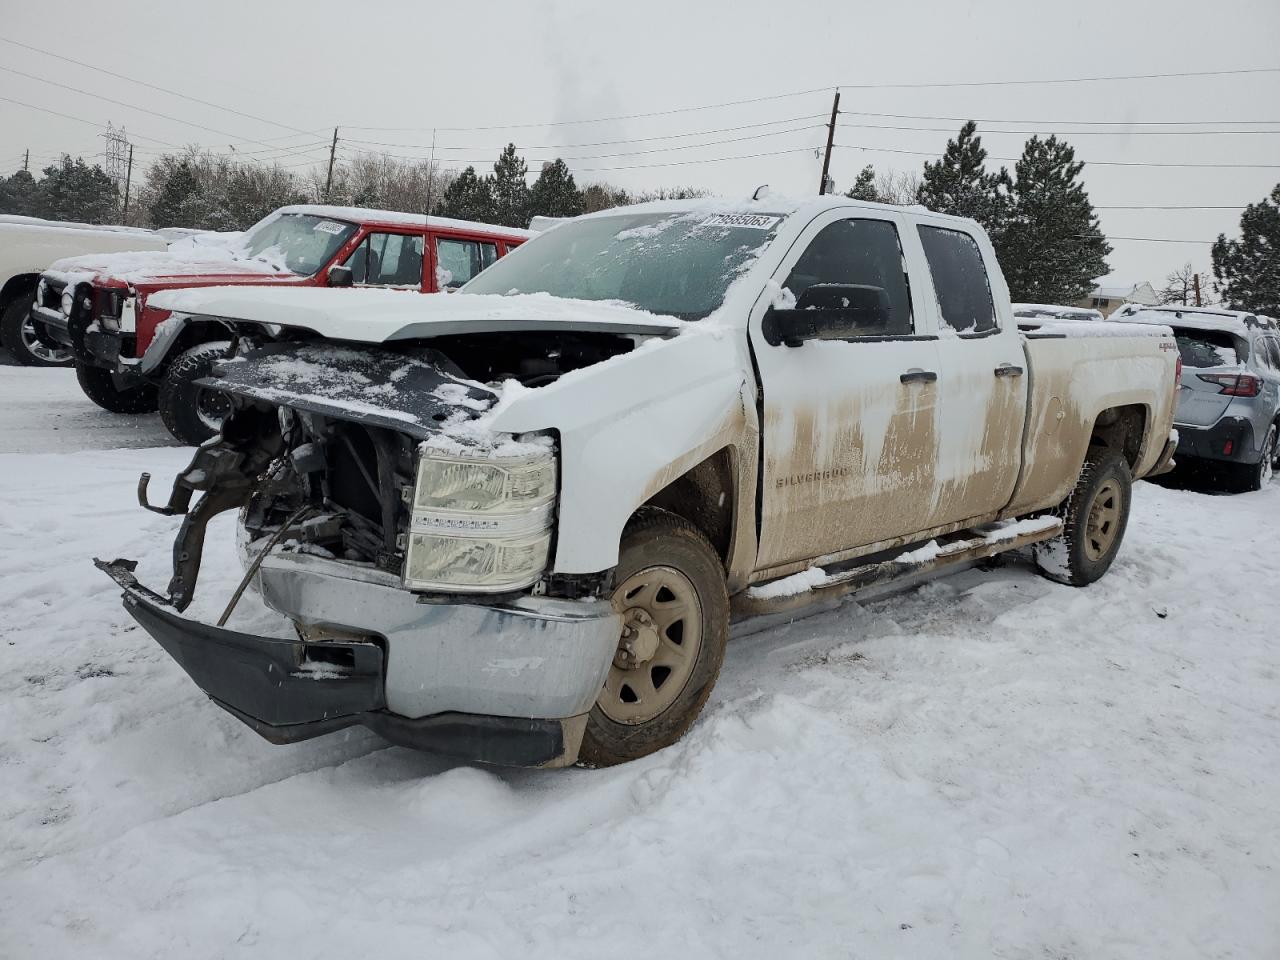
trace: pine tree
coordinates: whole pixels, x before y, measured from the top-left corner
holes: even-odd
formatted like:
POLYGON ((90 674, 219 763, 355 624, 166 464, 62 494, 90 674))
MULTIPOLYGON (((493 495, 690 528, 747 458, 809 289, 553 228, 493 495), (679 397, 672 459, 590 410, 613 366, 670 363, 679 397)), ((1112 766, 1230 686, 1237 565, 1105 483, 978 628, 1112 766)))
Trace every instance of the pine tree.
POLYGON ((0 213, 5 214, 32 216, 36 215, 39 202, 39 190, 37 182, 27 170, 19 170, 7 178, 0 178, 0 213))
POLYGON ((1014 301, 1070 304, 1087 296, 1094 286, 1094 280, 1108 273, 1106 258, 1113 249, 1107 243, 1087 193, 1079 178, 1085 164, 1075 161, 1073 148, 1053 135, 1044 140, 1034 136, 1025 144, 1023 155, 1016 164, 1012 195, 1012 213, 995 247, 1014 301))
POLYGON ((437 215, 459 219, 483 222, 493 222, 495 215, 495 206, 492 187, 492 177, 479 178, 473 166, 468 166, 445 190, 436 211, 437 215))
POLYGON ((987 153, 976 133, 975 121, 966 121, 956 138, 948 141, 942 158, 936 162, 925 162, 923 178, 917 190, 917 202, 936 212, 971 218, 980 223, 994 239, 999 235, 1008 212, 1010 180, 1007 170, 1002 167, 997 174, 988 172, 985 166, 987 153))
POLYGON ((527 227, 529 220, 529 199, 530 191, 526 181, 527 166, 524 160, 517 155, 515 144, 509 143, 493 166, 492 191, 494 207, 493 223, 511 227, 527 227))
POLYGON ((205 228, 205 212, 202 208, 204 197, 199 180, 191 163, 185 159, 171 165, 165 170, 154 177, 161 182, 155 184, 155 192, 150 203, 150 215, 153 225, 158 228, 171 227, 205 228))
POLYGON ((563 160, 557 158, 554 162, 545 164, 530 193, 530 216, 568 217, 577 216, 583 212, 583 196, 577 187, 572 174, 563 160))
POLYGON ((46 167, 38 184, 37 215, 48 219, 99 224, 111 222, 115 215, 117 198, 114 182, 97 165, 90 167, 79 157, 74 162, 64 153, 59 164, 46 167))
POLYGON ((867 164, 859 173, 851 189, 846 192, 845 196, 852 199, 874 202, 882 202, 876 187, 876 175, 873 165, 867 164))
POLYGON ((1280 183, 1260 203, 1247 206, 1240 219, 1240 240, 1228 240, 1221 233, 1213 245, 1211 252, 1216 289, 1232 308, 1262 313, 1274 317, 1280 317, 1280 183))

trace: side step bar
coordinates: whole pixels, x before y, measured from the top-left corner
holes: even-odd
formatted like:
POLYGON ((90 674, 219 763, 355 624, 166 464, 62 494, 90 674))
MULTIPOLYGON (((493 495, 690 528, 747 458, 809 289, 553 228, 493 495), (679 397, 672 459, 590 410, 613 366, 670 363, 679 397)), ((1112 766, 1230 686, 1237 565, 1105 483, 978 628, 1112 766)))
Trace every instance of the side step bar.
POLYGON ((847 595, 909 583, 971 565, 976 560, 1054 538, 1064 530, 1062 520, 1054 515, 988 524, 931 541, 924 546, 908 550, 888 560, 841 568, 812 568, 793 575, 753 586, 731 598, 734 621, 815 607, 825 608, 847 595))

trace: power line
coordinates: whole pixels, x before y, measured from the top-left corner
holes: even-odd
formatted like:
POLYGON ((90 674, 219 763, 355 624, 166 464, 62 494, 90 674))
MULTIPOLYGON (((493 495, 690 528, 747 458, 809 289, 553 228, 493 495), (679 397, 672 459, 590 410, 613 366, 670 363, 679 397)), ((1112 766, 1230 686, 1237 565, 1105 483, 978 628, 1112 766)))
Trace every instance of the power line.
MULTIPOLYGON (((1085 165, 1096 166, 1111 166, 1157 168, 1195 168, 1218 169, 1280 169, 1280 164, 1226 163, 1170 162, 1116 161, 1104 160, 1084 160, 1085 165)), ((914 156, 937 157, 937 152, 903 150, 852 144, 836 144, 838 148, 914 156)), ((1006 162, 1017 162, 1021 158, 988 156, 988 159, 1006 162)))
MULTIPOLYGON (((88 124, 101 129, 106 129, 106 125, 98 122, 85 119, 8 97, 0 96, 0 101, 6 102, 78 122, 88 124)), ((135 132, 133 136, 138 138, 178 149, 178 145, 156 138, 142 135, 135 132)))
POLYGON ((915 89, 949 87, 974 87, 1061 84, 1161 79, 1243 75, 1250 75, 1264 73, 1280 73, 1280 67, 1262 67, 1256 68, 1141 74, 1035 79, 977 81, 953 81, 853 84, 842 84, 839 89, 915 89))
POLYGON ((841 111, 842 115, 859 116, 892 119, 905 119, 939 121, 986 123, 1035 124, 1074 126, 1201 126, 1213 124, 1248 125, 1280 125, 1280 120, 1230 120, 1219 118, 1211 120, 1141 121, 1052 120, 1039 119, 1033 120, 1019 120, 1007 118, 955 117, 931 115, 914 115, 890 113, 878 113, 862 111, 841 111))
POLYGON ((185 100, 207 106, 253 120, 300 133, 310 133, 299 128, 228 107, 209 101, 183 94, 164 87, 131 77, 50 51, 46 50, 5 37, 0 37, 0 41, 15 46, 49 57, 73 64, 185 100))
MULTIPOLYGON (((1280 134, 1280 130, 1149 130, 1127 131, 1105 130, 1035 130, 1031 129, 1019 130, 986 128, 978 131, 981 135, 996 134, 1008 134, 1026 136, 1035 134, 1044 135, 1055 135, 1063 137, 1094 136, 1190 136, 1271 135, 1280 134)), ((954 128, 893 125, 838 123, 839 127, 853 129, 933 132, 954 132, 954 128)))
POLYGON ((1100 210, 1243 210, 1248 204, 1238 205, 1095 205, 1093 209, 1100 210))
POLYGON ((183 124, 235 140, 239 140, 269 146, 265 142, 237 136, 199 123, 159 112, 150 109, 78 88, 42 77, 0 65, 0 70, 83 95, 88 96, 164 119, 183 124))

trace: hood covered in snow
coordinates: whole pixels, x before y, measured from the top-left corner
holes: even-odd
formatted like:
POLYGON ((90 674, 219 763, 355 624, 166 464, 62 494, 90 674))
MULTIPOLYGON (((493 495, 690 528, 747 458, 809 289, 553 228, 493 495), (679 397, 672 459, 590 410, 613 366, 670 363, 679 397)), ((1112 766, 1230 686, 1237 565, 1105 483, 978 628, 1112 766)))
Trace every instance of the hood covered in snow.
POLYGON ((186 286, 195 283, 241 283, 268 280, 297 280, 301 278, 285 269, 281 263, 245 256, 239 248, 240 233, 190 236, 170 244, 166 250, 143 250, 113 253, 89 254, 61 259, 53 263, 46 273, 79 283, 96 279, 111 279, 154 289, 186 286))
POLYGON ((375 343, 469 333, 540 330, 670 336, 679 332, 686 324, 677 318, 651 314, 620 302, 571 300, 538 293, 507 296, 467 294, 420 294, 405 291, 372 289, 288 288, 250 289, 228 286, 166 292, 151 298, 150 305, 179 314, 210 316, 225 319, 302 328, 330 339, 375 343))

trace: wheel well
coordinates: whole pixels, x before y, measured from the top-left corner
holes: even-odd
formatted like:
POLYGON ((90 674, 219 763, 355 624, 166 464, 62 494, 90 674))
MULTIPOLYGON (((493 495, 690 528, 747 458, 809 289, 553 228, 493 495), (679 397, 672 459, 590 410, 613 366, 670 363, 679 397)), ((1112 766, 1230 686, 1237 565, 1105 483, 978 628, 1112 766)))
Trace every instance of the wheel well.
POLYGON ((732 540, 736 507, 736 487, 734 482, 733 453, 731 447, 725 447, 707 458, 670 483, 642 505, 662 508, 691 522, 708 538, 723 563, 727 563, 732 540))
POLYGON ((1095 421, 1090 440, 1090 446, 1100 446, 1121 453, 1132 470, 1136 468, 1146 433, 1147 411, 1143 405, 1126 405, 1106 409, 1100 413, 1095 421))
POLYGON ((231 340, 235 336, 227 326, 215 321, 195 321, 187 323, 169 348, 164 361, 166 365, 186 350, 201 344, 221 340, 231 340))
POLYGON ((22 296, 35 290, 39 279, 38 274, 20 274, 10 278, 0 289, 0 313, 7 309, 12 302, 22 296))

